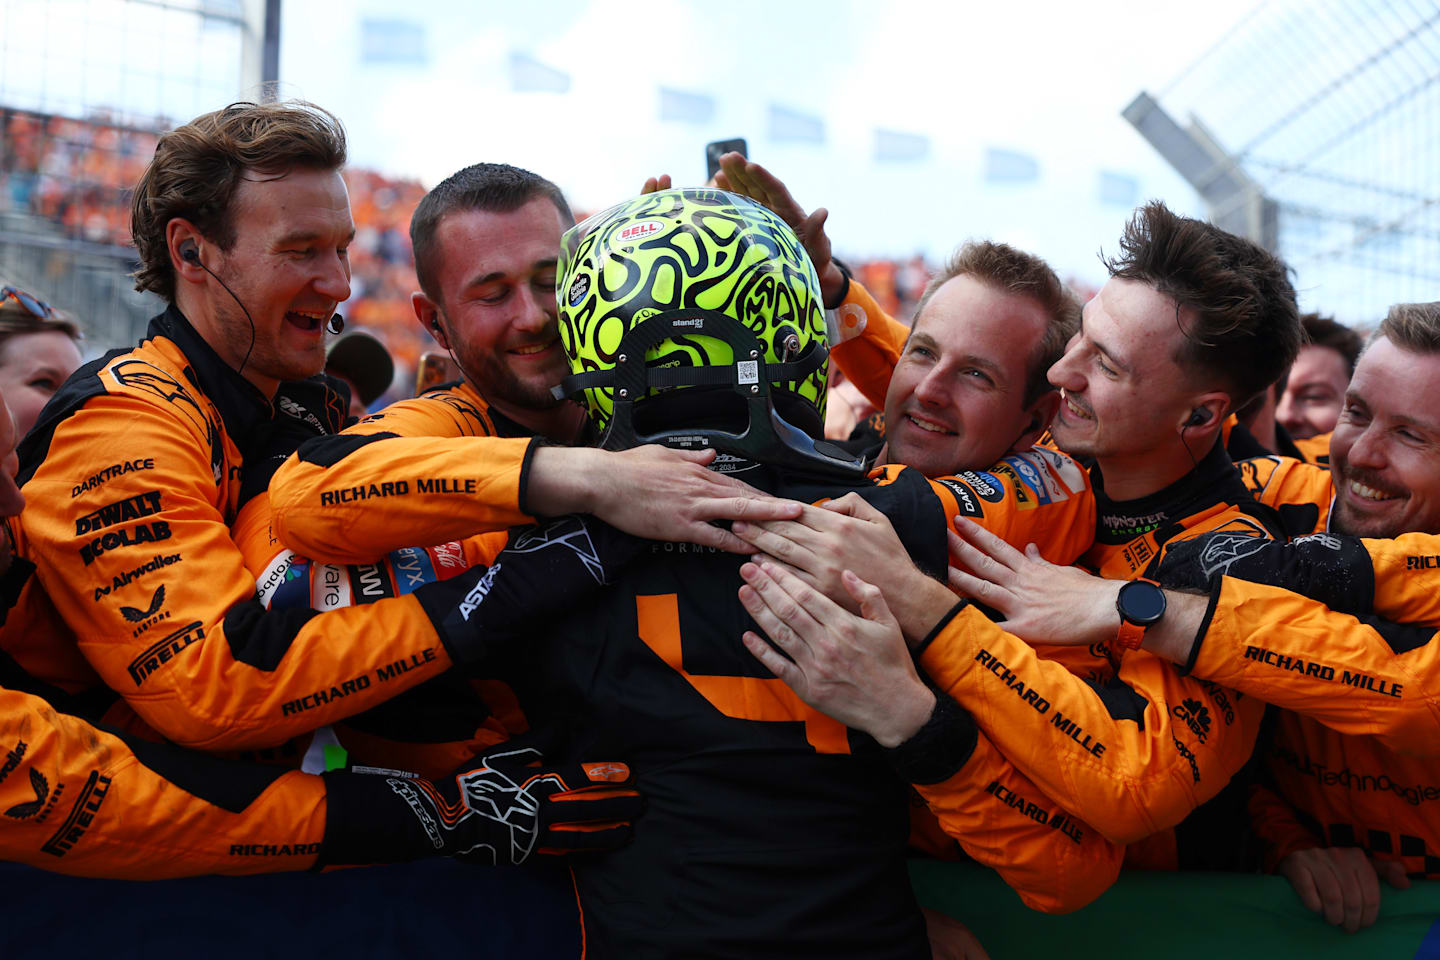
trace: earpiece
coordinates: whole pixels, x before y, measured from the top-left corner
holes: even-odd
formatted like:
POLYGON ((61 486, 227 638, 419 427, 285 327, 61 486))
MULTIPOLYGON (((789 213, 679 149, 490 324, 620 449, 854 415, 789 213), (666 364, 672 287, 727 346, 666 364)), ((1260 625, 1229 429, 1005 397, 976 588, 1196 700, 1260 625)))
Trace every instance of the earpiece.
POLYGON ((182 259, 193 264, 199 265, 199 259, 198 248, 193 240, 188 240, 183 242, 180 248, 180 254, 182 259))
POLYGON ((1202 407, 1195 407, 1184 425, 1188 427, 1205 425, 1212 419, 1212 413, 1208 408, 1202 407))
POLYGON ((431 325, 432 329, 438 334, 440 331, 440 325, 437 318, 432 318, 431 325))

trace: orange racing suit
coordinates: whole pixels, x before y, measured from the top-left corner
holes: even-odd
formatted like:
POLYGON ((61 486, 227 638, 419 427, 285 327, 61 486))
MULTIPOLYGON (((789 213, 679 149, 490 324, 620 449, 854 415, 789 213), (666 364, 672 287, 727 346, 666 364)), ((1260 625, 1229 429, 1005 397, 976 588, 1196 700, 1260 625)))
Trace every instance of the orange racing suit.
POLYGON ((529 459, 538 442, 521 427, 493 411, 469 383, 446 385, 411 399, 400 401, 336 435, 311 439, 277 471, 270 485, 272 521, 277 540, 303 556, 335 563, 367 563, 401 546, 443 544, 533 521, 523 501, 529 459), (381 490, 383 499, 370 495, 381 490))
MULTIPOLYGON (((1183 844, 1165 832, 1222 789, 1250 758, 1264 708, 1262 703, 1193 678, 1142 649, 1117 655, 1104 643, 1088 649, 1032 647, 1000 630, 974 607, 961 610, 926 648, 919 661, 933 681, 973 712, 983 731, 1044 793, 1119 844, 1154 838, 1131 852, 1131 862, 1142 867, 1204 862, 1205 838, 1183 844)), ((1154 577, 1168 544, 1219 529, 1266 539, 1278 534, 1278 521, 1247 492, 1219 443, 1194 471, 1167 489, 1128 504, 1109 501, 1095 473, 1099 523, 1081 564, 1109 578, 1154 577)), ((841 339, 831 356, 873 403, 881 403, 909 330, 887 316, 854 281, 837 314, 841 339)), ((994 471, 1041 493, 1014 458, 1006 458, 994 471)))
POLYGON ((1265 862, 1272 870, 1287 854, 1312 846, 1360 846, 1376 858, 1400 861, 1411 876, 1440 877, 1440 787, 1437 734, 1440 718, 1440 590, 1440 536, 1411 532, 1389 540, 1344 538, 1328 531, 1334 492, 1328 470, 1277 457, 1241 465, 1247 479, 1268 502, 1304 515, 1317 530, 1290 545, 1268 545, 1261 554, 1237 551, 1223 541, 1207 546, 1213 571, 1231 573, 1217 579, 1207 620, 1197 636, 1192 672, 1282 706, 1264 751, 1271 786, 1257 788, 1249 803, 1255 827, 1265 844, 1265 862), (1315 597, 1248 580, 1289 564, 1277 581, 1304 590, 1315 597), (1293 557, 1317 559, 1313 570, 1296 569, 1293 557))
POLYGON ((277 415, 272 403, 224 362, 173 306, 152 322, 148 338, 132 351, 116 351, 82 368, 55 397, 21 447, 20 482, 31 506, 21 516, 17 552, 37 566, 0 643, 28 672, 73 694, 105 685, 120 694, 146 724, 174 743, 214 750, 270 747, 371 707, 446 670, 458 658, 475 661, 489 653, 473 623, 453 615, 486 571, 482 566, 407 594, 391 594, 373 604, 323 613, 308 610, 266 611, 256 598, 254 581, 230 532, 239 500, 244 451, 266 438, 277 415))
MULTIPOLYGON (((271 487, 275 534, 297 552, 312 551, 321 561, 353 563, 382 556, 410 541, 427 542, 435 538, 463 538, 470 555, 485 560, 487 536, 479 532, 513 522, 524 486, 520 457, 500 463, 486 452, 514 447, 523 428, 497 415, 469 385, 459 383, 398 403, 335 436, 311 439, 276 475, 271 487), (329 491, 404 483, 407 489, 388 503, 403 517, 358 509, 342 520, 320 500, 329 491), (411 454, 423 458, 430 471, 455 478, 455 487, 468 487, 461 498, 419 489, 411 454)), ((1119 865, 1120 852, 1082 822, 1071 820, 981 738, 960 776, 953 777, 948 794, 934 805, 942 825, 977 859, 996 867, 1027 902, 1038 909, 1063 912, 1089 902, 1110 884, 1119 865)), ((948 520, 962 514, 1017 542, 1039 541, 1048 559, 1068 563, 1087 546, 1095 515, 1086 475, 1071 460, 1051 451, 1035 452, 1023 465, 1042 487, 1037 495, 1016 479, 975 471, 930 482, 948 520)), ((878 468, 871 477, 882 485, 894 482, 902 467, 878 468)), ((505 692, 498 682, 482 696, 487 703, 497 701, 505 692)), ((348 747, 355 738, 342 726, 336 732, 348 747)), ((463 692, 452 689, 447 695, 464 699, 463 692)), ((408 700, 428 695, 421 687, 408 700)))

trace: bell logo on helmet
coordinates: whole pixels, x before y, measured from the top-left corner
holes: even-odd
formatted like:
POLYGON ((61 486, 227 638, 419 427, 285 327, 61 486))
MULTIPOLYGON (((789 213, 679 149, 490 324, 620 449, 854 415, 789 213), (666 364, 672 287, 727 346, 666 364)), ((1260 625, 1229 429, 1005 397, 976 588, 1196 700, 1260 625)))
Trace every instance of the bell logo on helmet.
MULTIPOLYGON (((693 388, 734 390, 737 361, 763 361, 773 379, 767 398, 781 404, 785 419, 804 433, 818 435, 823 426, 826 386, 826 322, 816 273, 794 231, 765 207, 741 196, 711 189, 675 189, 631 198, 580 223, 565 236, 557 284, 560 334, 573 377, 590 376, 589 382, 568 392, 584 405, 604 444, 619 401, 627 401, 626 422, 635 415, 635 406, 663 395, 672 402, 693 388), (677 373, 640 390, 596 377, 621 365, 634 371, 642 360, 649 379, 659 369, 677 373), (621 342, 653 318, 670 322, 670 337, 622 351, 621 342), (712 370, 710 380, 683 372, 712 370)), ((761 375, 756 363, 756 378, 743 386, 747 400, 761 375)), ((646 418, 660 415, 653 407, 646 418)))
POLYGON ((626 226, 615 234, 612 240, 616 243, 633 243, 651 236, 664 230, 664 224, 656 220, 645 220, 626 226))

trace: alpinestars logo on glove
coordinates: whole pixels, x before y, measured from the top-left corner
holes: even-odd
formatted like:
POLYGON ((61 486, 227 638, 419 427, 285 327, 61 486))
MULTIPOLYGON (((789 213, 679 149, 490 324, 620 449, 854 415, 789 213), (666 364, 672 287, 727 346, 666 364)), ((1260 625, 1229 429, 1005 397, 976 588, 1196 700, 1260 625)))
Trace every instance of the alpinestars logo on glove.
MULTIPOLYGON (((540 774, 518 783, 508 775, 488 765, 456 777, 460 792, 460 803, 450 804, 429 781, 392 778, 386 780, 393 791, 407 801, 436 849, 456 855, 488 860, 494 865, 500 864, 502 855, 515 865, 525 861, 533 850, 539 830, 539 799, 530 792, 538 784, 548 781, 565 790, 567 786, 553 773, 540 774), (463 849, 454 847, 455 833, 465 821, 473 817, 481 817, 509 828, 509 850, 500 852, 495 845, 481 841, 463 849)), ((518 769, 529 761, 541 759, 538 752, 529 748, 497 755, 493 759, 513 759, 518 769)))

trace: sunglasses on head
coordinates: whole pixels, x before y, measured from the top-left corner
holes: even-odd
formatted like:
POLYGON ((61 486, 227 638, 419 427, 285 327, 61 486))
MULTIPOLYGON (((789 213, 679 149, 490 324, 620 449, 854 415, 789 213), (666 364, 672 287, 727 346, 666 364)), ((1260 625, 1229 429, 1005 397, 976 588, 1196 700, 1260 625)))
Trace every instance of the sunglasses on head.
POLYGON ((46 303, 12 286, 7 285, 0 289, 0 302, 13 297, 21 306, 34 316, 41 319, 45 319, 53 315, 53 309, 46 303))

